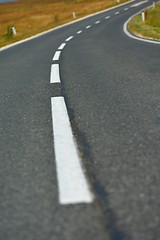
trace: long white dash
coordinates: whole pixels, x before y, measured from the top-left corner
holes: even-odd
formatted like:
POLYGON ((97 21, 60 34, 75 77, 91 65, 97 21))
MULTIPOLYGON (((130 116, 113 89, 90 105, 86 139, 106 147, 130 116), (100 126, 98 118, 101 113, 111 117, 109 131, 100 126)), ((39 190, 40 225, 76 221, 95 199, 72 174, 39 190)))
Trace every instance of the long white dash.
POLYGON ((101 21, 96 21, 95 24, 99 24, 100 22, 101 21))
POLYGON ((85 203, 91 203, 93 200, 93 196, 90 190, 88 182, 82 169, 81 161, 78 152, 75 140, 72 131, 67 111, 64 99, 63 97, 51 97, 52 116, 53 128, 54 144, 55 156, 57 175, 59 194, 59 200, 60 204, 64 204, 64 205, 68 204, 85 203))
POLYGON ((120 12, 116 12, 115 15, 118 15, 119 13, 120 12))
POLYGON ((62 43, 59 47, 58 49, 60 50, 64 49, 64 48, 66 45, 66 43, 62 43))
POLYGON ((60 76, 59 71, 59 64, 52 64, 51 66, 50 79, 50 83, 60 83, 61 81, 60 82, 60 78, 59 74, 60 76))
POLYGON ((81 34, 82 32, 82 30, 81 30, 77 32, 77 34, 81 34))
POLYGON ((74 36, 72 36, 68 37, 65 41, 67 41, 67 42, 71 40, 71 38, 72 40, 74 36))
POLYGON ((55 61, 59 60, 61 52, 62 51, 56 51, 53 58, 53 61, 55 61))
POLYGON ((86 30, 87 29, 91 28, 91 25, 87 25, 89 26, 86 26, 86 30))
POLYGON ((110 17, 111 16, 106 16, 105 19, 109 19, 110 17))

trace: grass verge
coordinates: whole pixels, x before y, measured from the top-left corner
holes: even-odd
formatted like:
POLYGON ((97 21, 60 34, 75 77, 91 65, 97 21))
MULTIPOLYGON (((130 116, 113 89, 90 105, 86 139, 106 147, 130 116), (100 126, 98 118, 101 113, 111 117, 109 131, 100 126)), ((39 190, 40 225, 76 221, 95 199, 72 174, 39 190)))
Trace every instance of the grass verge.
MULTIPOLYGON (((4 3, 0 3, 0 47, 4 46, 9 44, 26 38, 32 36, 36 34, 55 27, 74 20, 73 15, 74 11, 76 15, 76 19, 80 18, 87 15, 100 11, 113 6, 118 5, 117 0, 20 0, 16 2, 4 3), (9 30, 13 25, 16 29, 17 35, 10 34, 9 30)), ((127 0, 121 0, 120 3, 127 2, 127 0)))
POLYGON ((157 3, 154 8, 153 6, 145 11, 145 20, 143 23, 141 13, 134 17, 132 19, 129 23, 128 26, 129 30, 136 35, 151 39, 160 40, 160 3, 157 3))

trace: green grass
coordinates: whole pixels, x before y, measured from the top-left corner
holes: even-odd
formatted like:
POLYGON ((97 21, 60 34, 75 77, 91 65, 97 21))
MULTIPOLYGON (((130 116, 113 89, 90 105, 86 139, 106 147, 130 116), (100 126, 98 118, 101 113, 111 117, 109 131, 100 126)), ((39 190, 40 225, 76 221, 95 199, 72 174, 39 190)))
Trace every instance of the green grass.
POLYGON ((135 35, 140 36, 141 36, 152 39, 160 40, 160 3, 157 3, 154 9, 153 7, 152 7, 146 10, 145 13, 145 22, 142 22, 142 18, 141 14, 139 14, 136 16, 130 21, 128 26, 130 31, 134 33, 135 35))

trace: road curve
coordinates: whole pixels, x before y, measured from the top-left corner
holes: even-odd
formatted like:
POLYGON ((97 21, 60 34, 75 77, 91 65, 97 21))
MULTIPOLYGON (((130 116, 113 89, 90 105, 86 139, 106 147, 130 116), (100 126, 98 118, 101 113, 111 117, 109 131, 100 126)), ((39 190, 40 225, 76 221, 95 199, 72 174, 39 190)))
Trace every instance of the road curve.
MULTIPOLYGON (((159 173, 160 167, 159 160, 160 152, 159 145, 160 141, 159 68, 159 45, 137 41, 127 37, 123 31, 123 26, 129 17, 151 3, 145 2, 140 5, 135 5, 135 1, 64 27, 34 39, 0 52, 0 146, 0 174, 1 178, 0 187, 0 239, 33 240, 85 240, 155 240, 160 238, 159 219, 160 178, 159 173), (83 163, 82 169, 84 170, 93 198, 88 195, 88 202, 84 200, 78 203, 62 204, 59 200, 60 189, 57 174, 57 163, 56 142, 65 142, 57 139, 56 136, 66 133, 66 129, 60 133, 54 135, 54 123, 52 113, 55 108, 52 104, 51 100, 64 98, 72 128, 76 150, 83 163)), ((68 179, 64 184, 68 185, 68 179)))

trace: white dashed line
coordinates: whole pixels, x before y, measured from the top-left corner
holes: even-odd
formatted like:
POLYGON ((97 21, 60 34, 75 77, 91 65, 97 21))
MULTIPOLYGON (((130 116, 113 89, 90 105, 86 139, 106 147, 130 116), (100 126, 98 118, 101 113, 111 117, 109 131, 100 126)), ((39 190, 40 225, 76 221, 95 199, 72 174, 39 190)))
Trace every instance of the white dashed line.
MULTIPOLYGON (((92 203, 94 199, 94 196, 91 191, 89 184, 85 175, 83 166, 81 162, 80 156, 78 150, 74 137, 69 119, 65 102, 63 97, 52 97, 51 99, 52 121, 53 131, 54 145, 56 166, 57 174, 57 178, 59 194, 59 202, 64 205, 68 204, 85 203, 92 203)), ((50 83, 61 83, 60 76, 59 64, 52 64, 51 67, 50 79, 50 83)), ((60 57, 61 51, 56 51, 53 60, 57 61, 60 57)), ((63 50, 67 43, 63 43, 59 46, 58 50, 63 50)), ((74 36, 70 36, 64 41, 67 42, 74 38, 74 36)), ((83 30, 79 30, 76 34, 81 34, 83 30)), ((111 17, 106 15, 105 19, 109 19, 111 17)), ((87 29, 91 27, 91 24, 85 27, 87 29)), ((96 21, 95 24, 98 24, 102 21, 96 21)), ((127 8, 123 10, 129 10, 127 8)), ((115 13, 118 14, 119 12, 115 13)))
POLYGON ((120 12, 116 12, 115 15, 118 15, 119 13, 120 12))
POLYGON ((67 42, 71 40, 72 38, 73 40, 73 36, 68 37, 65 41, 67 41, 67 42))
POLYGON ((56 51, 53 58, 53 61, 58 61, 60 57, 61 51, 56 51))
POLYGON ((52 97, 51 99, 52 115, 53 129, 54 143, 55 155, 57 175, 58 182, 59 196, 59 202, 64 205, 68 204, 85 203, 91 203, 93 200, 93 196, 89 188, 89 185, 82 168, 81 164, 81 160, 79 156, 75 140, 72 131, 67 111, 64 99, 63 97, 52 97))
POLYGON ((140 2, 135 4, 129 7, 133 8, 131 7, 137 7, 141 5, 142 5, 142 4, 147 2, 147 0, 140 2))
POLYGON ((51 67, 50 79, 50 83, 60 83, 61 81, 60 82, 59 69, 59 64, 52 64, 51 67))
POLYGON ((127 11, 128 9, 129 8, 125 8, 124 11, 127 11))
POLYGON ((60 50, 64 49, 64 48, 66 45, 66 43, 62 43, 58 49, 60 50))

